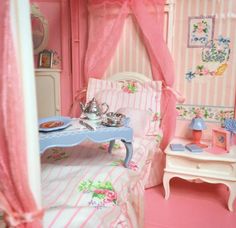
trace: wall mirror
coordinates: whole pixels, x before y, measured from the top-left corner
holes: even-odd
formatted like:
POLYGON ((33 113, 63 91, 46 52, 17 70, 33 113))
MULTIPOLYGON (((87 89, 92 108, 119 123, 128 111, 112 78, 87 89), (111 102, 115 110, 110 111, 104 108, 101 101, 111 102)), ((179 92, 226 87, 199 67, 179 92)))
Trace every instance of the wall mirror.
POLYGON ((31 20, 32 32, 32 36, 33 44, 34 54, 38 54, 40 52, 45 49, 46 46, 48 41, 48 23, 47 21, 41 12, 39 8, 36 4, 32 4, 31 7, 31 20))

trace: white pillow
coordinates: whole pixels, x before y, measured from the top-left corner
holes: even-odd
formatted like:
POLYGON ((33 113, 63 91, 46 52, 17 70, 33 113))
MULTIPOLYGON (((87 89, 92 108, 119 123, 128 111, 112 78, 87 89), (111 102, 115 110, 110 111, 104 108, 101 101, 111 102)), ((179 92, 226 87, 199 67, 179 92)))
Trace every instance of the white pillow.
POLYGON ((142 137, 146 135, 148 132, 149 128, 149 124, 151 116, 151 113, 145 110, 136 109, 130 108, 121 108, 116 111, 119 113, 121 113, 125 115, 130 118, 130 122, 129 125, 133 130, 134 136, 138 137, 142 137))

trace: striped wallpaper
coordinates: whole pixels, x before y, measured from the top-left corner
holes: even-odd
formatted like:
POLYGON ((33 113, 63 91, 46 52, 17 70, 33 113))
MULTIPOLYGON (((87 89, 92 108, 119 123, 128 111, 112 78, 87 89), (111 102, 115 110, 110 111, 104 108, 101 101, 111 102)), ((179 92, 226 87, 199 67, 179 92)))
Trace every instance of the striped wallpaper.
POLYGON ((177 90, 183 91, 187 99, 186 102, 188 104, 201 105, 216 106, 233 107, 234 105, 235 94, 236 72, 235 64, 232 63, 236 58, 235 46, 236 32, 235 28, 236 24, 236 0, 177 0, 176 8, 174 36, 173 37, 174 41, 173 56, 174 57, 177 75, 176 86, 177 90), (218 38, 219 34, 225 37, 229 37, 231 41, 230 44, 231 52, 228 67, 223 76, 215 77, 206 76, 206 79, 195 79, 189 82, 185 79, 186 72, 190 69, 195 69, 197 65, 201 63, 201 48, 187 48, 188 24, 188 16, 199 16, 201 15, 206 16, 215 15, 215 21, 214 38, 218 38))
MULTIPOLYGON (((227 109, 227 111, 233 111, 235 96, 236 72, 236 64, 233 64, 236 58, 236 45, 234 45, 236 41, 236 0, 176 0, 174 4, 174 26, 168 30, 174 34, 166 40, 172 38, 173 48, 171 49, 175 63, 176 75, 176 81, 175 86, 178 91, 181 91, 186 98, 185 106, 191 108, 194 106, 203 106, 208 108, 227 109), (199 16, 201 15, 206 16, 215 15, 215 20, 214 39, 220 35, 231 38, 230 44, 231 52, 227 70, 224 72, 223 76, 215 77, 206 76, 203 80, 195 79, 189 82, 184 78, 189 69, 195 69, 197 65, 201 63, 201 48, 187 48, 188 28, 188 16, 199 16)), ((147 53, 139 35, 140 31, 138 27, 132 22, 132 17, 128 17, 125 24, 122 36, 117 49, 105 76, 107 77, 121 71, 135 71, 146 75, 151 78, 152 77, 150 65, 147 53)), ((166 14, 166 22, 171 15, 166 14)), ((168 43, 170 47, 171 42, 168 43)))
MULTIPOLYGON (((124 71, 132 71, 141 73, 145 75, 150 78, 152 78, 151 68, 147 52, 145 47, 141 39, 140 32, 140 28, 133 21, 132 16, 128 16, 125 22, 123 32, 114 56, 106 72, 105 77, 108 77, 116 73, 124 71)), ((164 27, 164 35, 165 33, 164 39, 167 40, 167 36, 168 32, 167 29, 167 25, 164 27)), ((165 24, 167 24, 169 13, 165 9, 165 24)))

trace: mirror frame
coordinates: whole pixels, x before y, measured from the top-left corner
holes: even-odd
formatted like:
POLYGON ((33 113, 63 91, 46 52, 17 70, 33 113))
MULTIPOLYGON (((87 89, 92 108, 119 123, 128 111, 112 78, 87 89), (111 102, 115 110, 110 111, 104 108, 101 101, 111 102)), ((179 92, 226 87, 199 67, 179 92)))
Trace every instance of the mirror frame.
MULTIPOLYGON (((36 4, 31 4, 31 16, 38 18, 41 22, 44 29, 44 36, 42 41, 40 45, 36 48, 35 49, 33 45, 34 55, 35 53, 35 55, 42 51, 46 48, 48 41, 48 22, 45 18, 43 14, 41 12, 39 8, 36 4)), ((33 34, 33 27, 32 29, 32 36, 33 34)), ((33 36, 32 39, 33 41, 33 36)))

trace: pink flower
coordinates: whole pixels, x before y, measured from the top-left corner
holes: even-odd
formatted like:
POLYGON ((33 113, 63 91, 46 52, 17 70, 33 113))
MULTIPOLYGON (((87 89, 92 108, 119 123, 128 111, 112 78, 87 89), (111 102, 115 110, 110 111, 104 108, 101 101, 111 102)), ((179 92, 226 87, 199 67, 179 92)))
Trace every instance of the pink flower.
POLYGON ((205 68, 205 70, 204 68, 202 72, 204 75, 208 75, 209 74, 209 70, 205 68))
POLYGON ((132 170, 136 171, 138 168, 137 164, 132 161, 130 161, 129 164, 129 168, 132 170))
POLYGON ((60 154, 52 154, 52 157, 55 159, 57 159, 61 157, 60 154))
POLYGON ((109 144, 107 142, 106 144, 102 144, 100 147, 101 149, 108 150, 109 144))
POLYGON ((202 117, 203 116, 203 112, 200 108, 196 108, 195 111, 196 118, 197 117, 202 117))
POLYGON ((96 189, 93 191, 97 194, 105 194, 106 192, 106 190, 102 189, 96 189))
POLYGON ((129 93, 133 93, 132 92, 128 87, 129 86, 124 86, 123 88, 123 92, 129 93))
POLYGON ((197 23, 198 28, 198 32, 201 33, 203 32, 204 26, 202 22, 198 22, 200 23, 197 23))
POLYGON ((153 117, 153 121, 158 121, 159 117, 159 116, 156 112, 153 117))
POLYGON ((117 199, 117 193, 113 191, 109 190, 106 190, 105 192, 106 198, 106 202, 111 202, 117 199))

